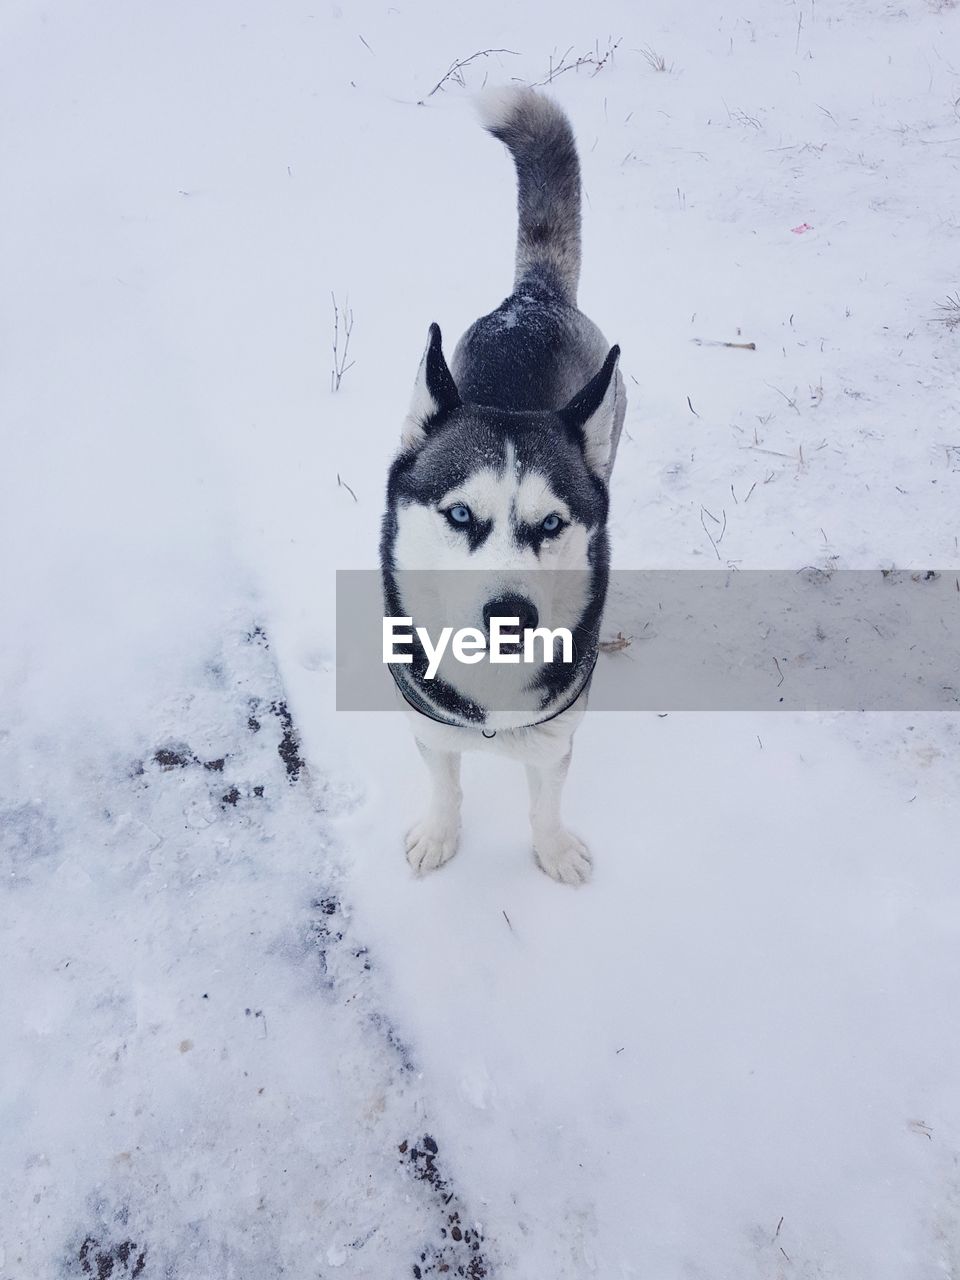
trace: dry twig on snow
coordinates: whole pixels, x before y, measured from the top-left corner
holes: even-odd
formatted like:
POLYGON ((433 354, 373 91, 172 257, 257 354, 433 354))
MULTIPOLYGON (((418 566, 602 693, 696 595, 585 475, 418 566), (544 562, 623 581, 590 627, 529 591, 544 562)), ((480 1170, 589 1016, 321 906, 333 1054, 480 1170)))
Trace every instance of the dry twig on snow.
POLYGON ((418 105, 424 105, 425 101, 442 90, 448 81, 453 81, 464 88, 463 69, 478 59, 498 54, 506 54, 512 56, 518 56, 517 51, 504 48, 492 48, 478 51, 466 58, 454 61, 443 76, 424 98, 418 101, 418 105))
POLYGON ((578 71, 583 68, 591 68, 593 76, 597 74, 610 62, 623 37, 615 39, 609 36, 606 50, 601 55, 599 41, 595 42, 594 50, 572 58, 573 46, 570 46, 555 64, 553 54, 549 60, 548 74, 544 80, 536 83, 533 87, 539 87, 550 83, 559 76, 570 71, 578 71))
POLYGON ((345 300, 341 326, 341 314, 335 295, 331 293, 334 315, 334 335, 332 348, 333 364, 331 375, 331 393, 339 390, 344 375, 354 365, 355 361, 348 361, 349 346, 353 325, 353 313, 349 306, 349 299, 345 300), (342 334, 342 351, 341 348, 341 332, 342 334))

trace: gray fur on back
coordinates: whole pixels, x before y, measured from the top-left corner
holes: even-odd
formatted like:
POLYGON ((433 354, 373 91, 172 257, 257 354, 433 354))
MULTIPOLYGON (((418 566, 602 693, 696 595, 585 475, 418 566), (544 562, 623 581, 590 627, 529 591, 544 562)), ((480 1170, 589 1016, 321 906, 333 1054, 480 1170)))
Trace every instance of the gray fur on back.
MULTIPOLYGON (((494 311, 476 321, 459 340, 451 361, 451 372, 464 401, 512 411, 555 411, 566 405, 599 370, 610 348, 601 330, 575 306, 581 259, 580 226, 580 175, 574 135, 567 117, 557 103, 525 87, 493 90, 481 100, 481 116, 488 131, 506 145, 515 160, 518 183, 518 232, 514 292, 494 311)), ((621 374, 617 372, 618 405, 608 475, 613 463, 625 409, 625 397, 621 374)))

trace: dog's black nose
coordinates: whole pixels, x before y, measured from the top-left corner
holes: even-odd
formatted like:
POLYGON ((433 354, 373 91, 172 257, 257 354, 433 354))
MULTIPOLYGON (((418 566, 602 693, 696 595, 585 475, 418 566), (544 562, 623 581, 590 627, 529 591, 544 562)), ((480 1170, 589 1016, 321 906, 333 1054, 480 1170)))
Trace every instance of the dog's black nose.
POLYGON ((518 619, 520 632, 537 628, 539 620, 538 612, 532 601, 519 595, 506 595, 488 602, 484 607, 483 612, 484 625, 489 633, 491 617, 518 619))

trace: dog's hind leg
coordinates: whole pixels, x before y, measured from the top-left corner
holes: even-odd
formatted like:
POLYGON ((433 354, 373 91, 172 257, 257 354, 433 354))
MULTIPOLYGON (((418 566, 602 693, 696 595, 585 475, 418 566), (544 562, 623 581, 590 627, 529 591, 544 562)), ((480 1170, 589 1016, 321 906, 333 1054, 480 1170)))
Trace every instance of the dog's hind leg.
POLYGON ((527 765, 527 772, 530 794, 530 814, 535 857, 538 864, 549 876, 563 883, 577 885, 587 881, 591 872, 591 858, 587 846, 563 825, 560 812, 560 800, 571 757, 571 750, 560 761, 547 766, 527 765))
POLYGON ((441 866, 455 854, 459 844, 462 791, 460 785, 460 753, 441 751, 425 745, 418 738, 417 745, 431 776, 431 798, 429 811, 425 817, 411 828, 406 837, 407 858, 413 870, 419 874, 424 874, 441 866))

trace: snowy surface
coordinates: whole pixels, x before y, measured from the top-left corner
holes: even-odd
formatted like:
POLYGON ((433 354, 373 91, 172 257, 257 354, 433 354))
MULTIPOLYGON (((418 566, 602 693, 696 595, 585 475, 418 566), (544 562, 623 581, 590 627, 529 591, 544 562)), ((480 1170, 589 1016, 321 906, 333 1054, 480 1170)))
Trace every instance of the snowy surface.
POLYGON ((400 716, 334 714, 333 570, 373 567, 383 485, 429 322, 439 321, 449 342, 508 291, 514 232, 512 168, 473 120, 468 93, 489 79, 542 81, 565 54, 614 57, 553 80, 581 141, 585 189, 583 306, 622 348, 630 405, 612 490, 617 568, 960 568, 960 333, 935 319, 959 283, 960 8, 938 3, 651 4, 203 4, 46 6, 9 0, 0 15, 0 150, 5 178, 0 373, 4 639, 0 656, 0 938, 0 1275, 4 1279, 429 1276, 924 1280, 960 1274, 960 902, 957 715, 592 715, 578 735, 566 807, 595 852, 595 881, 578 893, 548 881, 531 862, 520 771, 499 761, 468 761, 463 852, 431 880, 412 879, 401 848, 425 781, 400 716), (352 367, 330 394, 331 292, 353 309, 352 367), (455 82, 426 97, 454 60, 493 47, 455 82))

